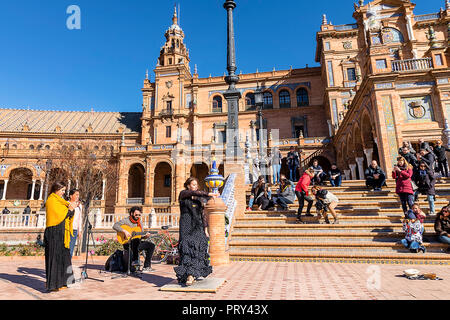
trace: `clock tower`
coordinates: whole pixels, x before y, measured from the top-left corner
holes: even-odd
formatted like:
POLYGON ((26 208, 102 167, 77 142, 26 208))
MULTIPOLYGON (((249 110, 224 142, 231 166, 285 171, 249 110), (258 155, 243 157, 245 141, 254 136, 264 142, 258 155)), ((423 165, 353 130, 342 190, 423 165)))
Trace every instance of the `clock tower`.
POLYGON ((184 32, 178 24, 177 12, 175 7, 172 19, 172 24, 165 33, 166 42, 161 48, 156 67, 154 70, 155 74, 155 80, 153 84, 147 76, 144 81, 143 96, 142 143, 146 144, 150 143, 159 144, 173 143, 182 139, 183 131, 183 126, 186 126, 186 119, 190 112, 189 105, 185 97, 185 88, 191 84, 192 77, 189 64, 189 53, 184 43, 184 32))

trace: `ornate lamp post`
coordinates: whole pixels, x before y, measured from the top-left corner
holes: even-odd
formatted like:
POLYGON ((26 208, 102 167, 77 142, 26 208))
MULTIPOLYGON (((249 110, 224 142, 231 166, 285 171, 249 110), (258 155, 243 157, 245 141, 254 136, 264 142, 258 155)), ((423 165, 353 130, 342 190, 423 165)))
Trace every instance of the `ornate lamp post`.
POLYGON ((266 178, 266 160, 264 146, 265 140, 264 142, 263 123, 262 111, 263 105, 263 93, 261 89, 258 84, 257 89, 255 93, 255 104, 257 108, 258 112, 259 128, 259 153, 260 171, 262 175, 266 178))
POLYGON ((223 6, 227 11, 227 68, 228 74, 225 78, 226 83, 229 84, 229 88, 224 94, 225 99, 227 100, 228 106, 227 140, 226 155, 228 159, 232 158, 235 159, 242 156, 242 151, 239 145, 239 124, 238 120, 239 104, 239 100, 241 97, 241 93, 236 89, 236 85, 239 81, 239 77, 235 73, 237 69, 236 65, 234 32, 233 19, 233 11, 237 4, 232 0, 226 0, 223 6))

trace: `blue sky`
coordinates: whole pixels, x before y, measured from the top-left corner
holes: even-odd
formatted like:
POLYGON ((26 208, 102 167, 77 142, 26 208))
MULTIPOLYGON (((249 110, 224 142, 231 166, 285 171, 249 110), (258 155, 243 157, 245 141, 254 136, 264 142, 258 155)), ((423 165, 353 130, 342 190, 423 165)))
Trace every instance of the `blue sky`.
MULTIPOLYGON (((9 1, 3 0, 0 9, 0 108, 25 108, 47 110, 114 111, 141 111, 141 89, 146 69, 150 69, 151 79, 160 48, 164 43, 164 33, 170 25, 175 0, 25 0, 9 1), (70 5, 78 5, 81 10, 81 30, 69 30, 66 26, 66 21, 70 15, 65 12, 70 5)), ((316 35, 324 13, 334 25, 352 23, 353 3, 358 1, 344 0, 301 1, 297 0, 271 1, 267 0, 236 0, 238 7, 234 10, 238 70, 246 73, 276 69, 301 68, 307 65, 315 66, 316 35)), ((190 51, 191 71, 197 63, 200 77, 222 76, 226 69, 226 11, 222 8, 223 0, 178 0, 181 10, 180 24, 186 34, 185 43, 190 51)), ((416 0, 416 15, 437 12, 445 5, 445 0, 416 0)))

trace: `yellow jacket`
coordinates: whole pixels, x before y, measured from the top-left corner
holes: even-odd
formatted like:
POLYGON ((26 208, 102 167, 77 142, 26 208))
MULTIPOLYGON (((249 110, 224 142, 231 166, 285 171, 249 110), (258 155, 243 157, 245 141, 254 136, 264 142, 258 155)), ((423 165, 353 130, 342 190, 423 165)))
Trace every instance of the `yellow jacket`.
POLYGON ((69 202, 54 193, 51 193, 46 202, 46 227, 50 227, 59 225, 64 219, 65 221, 65 225, 64 244, 66 248, 70 248, 70 237, 73 236, 73 217, 65 219, 68 213, 69 202))

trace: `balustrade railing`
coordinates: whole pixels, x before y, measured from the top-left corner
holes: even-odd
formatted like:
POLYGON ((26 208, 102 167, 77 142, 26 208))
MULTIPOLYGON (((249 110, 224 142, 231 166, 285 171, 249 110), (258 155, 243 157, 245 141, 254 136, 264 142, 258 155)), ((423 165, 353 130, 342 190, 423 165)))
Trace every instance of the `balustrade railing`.
POLYGON ((140 205, 144 204, 144 198, 127 198, 126 201, 127 204, 131 205, 136 204, 136 205, 140 205))
POLYGON ((22 214, 0 214, 0 229, 29 229, 41 227, 45 227, 45 215, 37 214, 28 214, 30 215, 22 214))
POLYGON ((410 71, 433 69, 432 59, 430 58, 423 58, 419 59, 415 59, 401 60, 392 61, 392 72, 410 71))
MULTIPOLYGON (((20 214, 0 214, 0 230, 29 229, 44 229, 45 227, 46 218, 45 213, 41 212, 42 213, 28 215, 20 214)), ((149 214, 143 214, 141 217, 142 224, 144 228, 159 228, 162 226, 169 225, 176 229, 179 225, 179 214, 174 214, 169 212, 159 213, 155 211, 149 214)), ((103 214, 98 210, 94 210, 90 212, 90 221, 94 229, 107 229, 112 228, 115 223, 129 216, 128 214, 116 214, 112 213, 108 214, 103 214)))
POLYGON ((170 204, 171 202, 171 198, 169 197, 154 197, 152 203, 155 204, 170 204))
POLYGON ((440 13, 434 13, 432 14, 418 15, 414 17, 414 20, 417 21, 423 21, 439 19, 440 17, 440 13))

